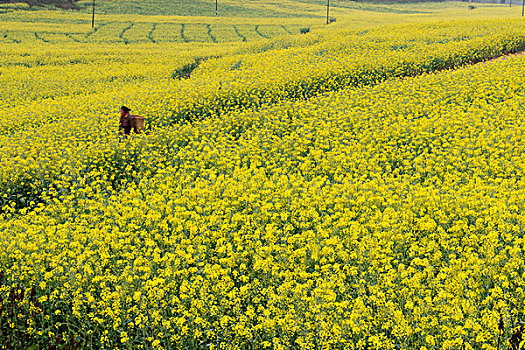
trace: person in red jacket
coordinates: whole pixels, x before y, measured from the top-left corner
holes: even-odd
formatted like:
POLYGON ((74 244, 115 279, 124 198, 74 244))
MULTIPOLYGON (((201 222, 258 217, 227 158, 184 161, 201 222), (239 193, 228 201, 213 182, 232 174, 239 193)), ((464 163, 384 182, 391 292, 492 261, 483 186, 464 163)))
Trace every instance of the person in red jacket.
POLYGON ((119 132, 120 134, 129 135, 131 131, 132 127, 132 121, 133 117, 130 113, 130 109, 126 106, 122 106, 120 109, 120 121, 119 132))

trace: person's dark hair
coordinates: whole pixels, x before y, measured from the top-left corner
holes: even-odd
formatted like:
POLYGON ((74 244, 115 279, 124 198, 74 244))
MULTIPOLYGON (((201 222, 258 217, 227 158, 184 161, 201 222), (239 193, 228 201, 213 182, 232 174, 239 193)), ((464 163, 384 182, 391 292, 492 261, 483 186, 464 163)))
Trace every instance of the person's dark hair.
POLYGON ((125 112, 127 113, 131 111, 128 107, 124 106, 122 106, 121 109, 125 112))

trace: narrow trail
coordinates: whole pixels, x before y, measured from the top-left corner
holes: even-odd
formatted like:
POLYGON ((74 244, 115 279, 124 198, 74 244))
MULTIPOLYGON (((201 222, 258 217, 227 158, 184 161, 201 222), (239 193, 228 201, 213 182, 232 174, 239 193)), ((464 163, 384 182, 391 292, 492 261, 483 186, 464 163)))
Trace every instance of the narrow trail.
POLYGON ((515 53, 508 54, 490 59, 479 63, 480 64, 484 64, 500 60, 504 60, 512 58, 518 56, 525 55, 525 45, 521 50, 515 53))
MULTIPOLYGON (((503 54, 496 57, 490 58, 481 59, 476 61, 466 62, 464 64, 457 67, 446 67, 438 69, 426 73, 438 73, 452 69, 453 70, 459 70, 474 66, 488 64, 490 63, 509 59, 523 55, 525 55, 525 44, 521 49, 513 53, 503 54)), ((412 74, 403 76, 393 77, 391 79, 399 80, 403 80, 420 76, 425 73, 419 73, 417 74, 412 74)))
POLYGON ((257 34, 263 38, 268 39, 270 38, 259 31, 260 27, 259 25, 256 25, 254 30, 257 34))

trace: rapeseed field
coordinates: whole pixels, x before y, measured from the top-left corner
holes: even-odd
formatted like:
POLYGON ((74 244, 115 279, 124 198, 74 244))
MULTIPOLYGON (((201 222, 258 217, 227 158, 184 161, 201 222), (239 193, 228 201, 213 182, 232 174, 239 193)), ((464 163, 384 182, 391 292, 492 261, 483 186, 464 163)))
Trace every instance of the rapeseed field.
MULTIPOLYGON (((6 11, 0 30, 6 33, 0 44, 0 181, 0 349, 520 349, 524 347, 525 300, 524 213, 525 56, 519 54, 525 47, 525 22, 518 18, 488 18, 487 12, 507 13, 507 7, 487 6, 476 19, 469 9, 451 21, 437 15, 467 5, 381 5, 347 4, 339 9, 346 14, 362 11, 362 20, 373 18, 370 9, 389 17, 391 23, 348 28, 357 18, 342 19, 327 28, 316 27, 308 14, 322 5, 313 2, 291 15, 291 0, 287 11, 267 2, 260 8, 251 3, 247 11, 260 18, 229 23, 223 19, 147 15, 124 31, 118 17, 90 32, 67 11, 26 11, 46 25, 21 20, 23 10, 6 11), (124 104, 146 118, 146 132, 126 138, 118 137, 118 107, 124 104), (279 12, 281 17, 263 18, 264 11, 279 12), (249 31, 265 38, 249 42, 249 31), (292 24, 276 24, 285 17, 292 24), (295 34, 311 27, 308 34, 295 34)), ((129 2, 126 12, 132 13, 144 5, 129 2)), ((120 4, 107 3, 106 12, 120 4)))

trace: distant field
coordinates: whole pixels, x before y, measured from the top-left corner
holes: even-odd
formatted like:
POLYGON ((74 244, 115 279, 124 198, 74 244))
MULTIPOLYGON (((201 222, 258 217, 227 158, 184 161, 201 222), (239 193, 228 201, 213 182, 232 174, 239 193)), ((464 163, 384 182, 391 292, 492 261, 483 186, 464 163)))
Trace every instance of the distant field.
POLYGON ((54 32, 50 31, 12 30, 0 30, 0 42, 14 43, 29 42, 54 43, 66 43, 70 42, 85 43, 120 43, 127 44, 132 43, 136 44, 145 43, 169 43, 202 42, 214 43, 225 42, 244 42, 270 38, 280 35, 299 34, 301 26, 295 25, 254 25, 240 24, 236 25, 195 23, 157 23, 139 22, 135 23, 119 22, 104 22, 100 21, 96 30, 87 32, 79 31, 60 31, 54 32))
MULTIPOLYGON (((242 42, 273 38, 277 36, 299 34, 302 30, 321 29, 325 23, 326 9, 324 1, 287 0, 278 3, 267 1, 252 1, 242 4, 238 1, 220 1, 219 16, 214 15, 216 3, 209 1, 172 1, 140 2, 132 0, 120 1, 97 1, 95 28, 91 28, 91 2, 79 2, 80 11, 64 10, 29 9, 26 4, 0 4, 0 43, 107 43, 116 44, 173 43, 198 42, 207 43, 242 42)), ((330 27, 359 30, 376 26, 429 20, 491 18, 503 15, 513 17, 519 15, 519 8, 496 5, 476 5, 475 10, 469 10, 466 3, 436 3, 383 5, 345 1, 333 1, 330 15, 337 20, 330 27)))
MULTIPOLYGON (((146 1, 134 0, 126 0, 124 1, 101 1, 99 8, 99 13, 106 14, 113 14, 117 13, 130 14, 159 15, 196 16, 215 16, 215 1, 189 0, 177 0, 173 1, 163 0, 146 1)), ((314 13, 317 6, 313 6, 292 0, 277 1, 226 1, 218 0, 218 12, 221 16, 230 17, 276 17, 280 18, 295 17, 317 17, 322 16, 322 12, 314 13)), ((86 0, 82 0, 77 4, 86 11, 91 12, 92 1, 86 0)))
POLYGON ((299 34, 302 28, 308 28, 317 22, 311 19, 289 19, 285 20, 266 18, 247 19, 237 18, 193 17, 171 16, 146 16, 138 15, 131 18, 125 15, 112 16, 104 15, 97 15, 95 28, 91 28, 91 17, 85 14, 68 12, 52 11, 14 11, 0 15, 0 42, 12 43, 31 42, 54 43, 64 43, 71 42, 86 43, 93 42, 120 43, 125 44, 158 43, 207 42, 211 43, 232 42, 244 42, 270 38, 281 35, 299 34))

